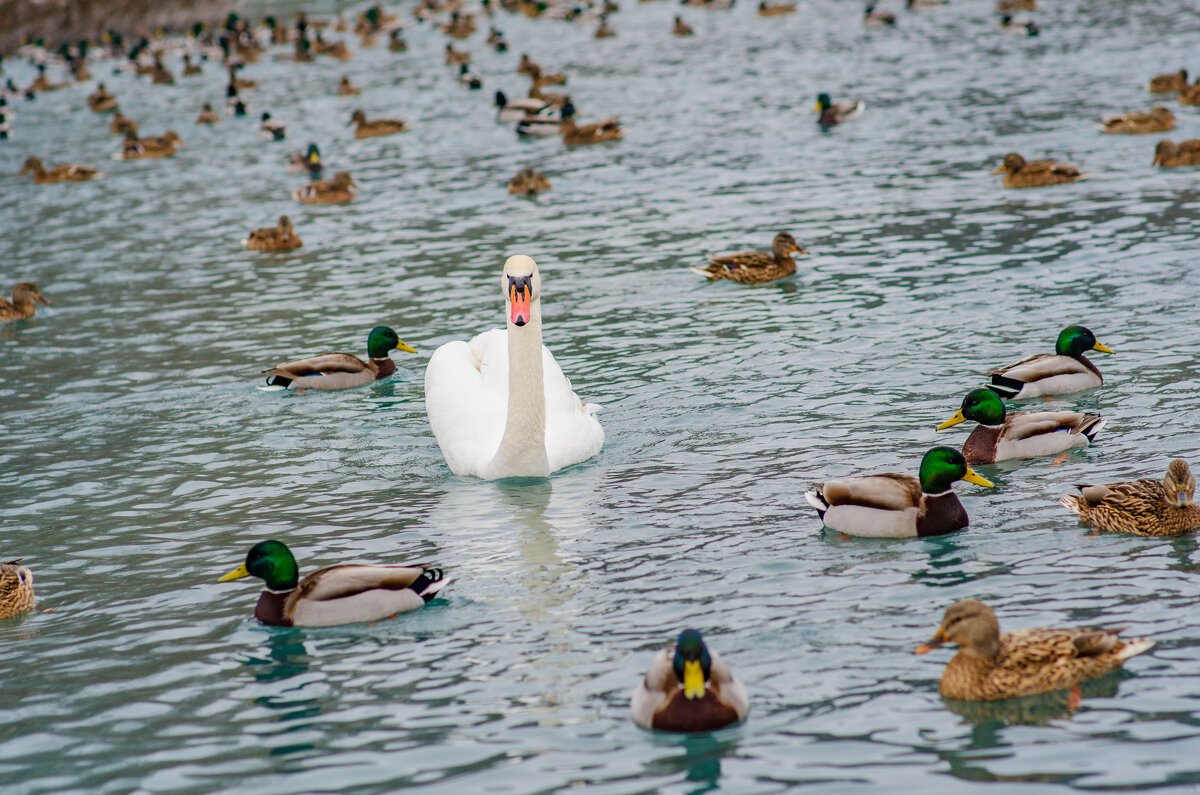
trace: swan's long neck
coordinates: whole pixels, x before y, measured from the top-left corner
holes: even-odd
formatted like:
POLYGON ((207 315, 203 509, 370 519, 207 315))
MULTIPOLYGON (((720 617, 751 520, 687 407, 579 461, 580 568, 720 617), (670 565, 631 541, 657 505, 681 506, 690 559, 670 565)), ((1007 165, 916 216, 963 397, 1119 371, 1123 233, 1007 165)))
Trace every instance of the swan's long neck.
POLYGON ((507 328, 508 362, 508 394, 506 423, 504 433, 496 453, 488 468, 491 477, 545 477, 549 475, 549 465, 546 448, 546 414, 543 367, 540 299, 531 301, 529 322, 519 328, 508 319, 507 328))

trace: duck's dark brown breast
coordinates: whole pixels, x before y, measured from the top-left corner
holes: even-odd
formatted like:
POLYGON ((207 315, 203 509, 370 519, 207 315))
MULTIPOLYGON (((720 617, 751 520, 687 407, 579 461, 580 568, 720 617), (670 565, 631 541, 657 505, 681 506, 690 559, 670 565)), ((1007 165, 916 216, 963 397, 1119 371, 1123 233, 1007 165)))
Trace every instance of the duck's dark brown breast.
POLYGON ((969 464, 978 464, 993 463, 995 459, 996 444, 1002 431, 1002 426, 990 426, 978 425, 967 438, 962 450, 964 457, 969 464))
POLYGON ((919 537, 943 535, 967 527, 969 523, 968 515, 957 496, 952 490, 940 495, 924 495, 923 502, 924 512, 917 518, 917 533, 919 537))
POLYGON ((656 712, 652 721, 652 728, 659 730, 677 732, 695 732, 712 731, 734 723, 738 720, 737 713, 730 707, 724 704, 709 690, 702 699, 686 699, 680 688, 667 704, 656 712))
POLYGON ((261 594, 255 610, 255 617, 264 624, 276 626, 293 626, 292 622, 284 616, 283 608, 286 595, 265 590, 261 594))

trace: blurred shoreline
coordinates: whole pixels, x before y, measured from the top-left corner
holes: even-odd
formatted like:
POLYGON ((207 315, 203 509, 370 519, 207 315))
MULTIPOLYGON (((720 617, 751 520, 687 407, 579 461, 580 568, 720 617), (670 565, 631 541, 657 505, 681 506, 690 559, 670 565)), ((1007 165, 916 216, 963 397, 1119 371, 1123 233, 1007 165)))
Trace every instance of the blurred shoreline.
POLYGON ((73 44, 84 38, 98 39, 105 32, 111 29, 129 37, 141 29, 149 31, 159 27, 175 30, 188 28, 197 21, 216 22, 237 4, 231 0, 0 0, 0 52, 8 56, 19 47, 24 36, 31 40, 44 38, 49 48, 64 42, 73 44))

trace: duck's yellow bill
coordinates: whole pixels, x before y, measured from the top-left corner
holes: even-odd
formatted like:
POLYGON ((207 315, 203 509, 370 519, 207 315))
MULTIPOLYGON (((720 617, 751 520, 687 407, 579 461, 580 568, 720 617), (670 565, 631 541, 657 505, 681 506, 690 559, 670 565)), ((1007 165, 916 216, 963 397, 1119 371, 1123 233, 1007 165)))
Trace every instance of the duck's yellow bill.
POLYGON ((816 103, 814 106, 814 112, 820 112, 822 109, 820 103, 816 103))
POLYGON ((1109 347, 1097 341, 1093 347, 1094 350, 1111 354, 1115 354, 1115 351, 1109 347))
POLYGON ((937 426, 936 430, 941 430, 952 427, 966 421, 966 419, 961 409, 960 409, 949 419, 938 426, 937 426))
POLYGON ((401 340, 397 344, 395 348, 403 351, 415 354, 418 352, 413 348, 401 340))
POLYGON ((989 488, 993 488, 995 484, 983 477, 973 470, 968 467, 966 474, 962 477, 966 481, 977 485, 989 488))
POLYGON ((991 171, 992 175, 997 175, 1002 174, 1006 172, 1006 166, 1002 164, 1002 165, 992 172, 991 171))
POLYGON ((686 699, 696 699, 703 698, 705 694, 705 685, 704 676, 699 660, 695 661, 685 661, 684 668, 684 694, 686 699))
POLYGON ((251 576, 244 563, 239 567, 223 576, 217 582, 227 582, 251 576))

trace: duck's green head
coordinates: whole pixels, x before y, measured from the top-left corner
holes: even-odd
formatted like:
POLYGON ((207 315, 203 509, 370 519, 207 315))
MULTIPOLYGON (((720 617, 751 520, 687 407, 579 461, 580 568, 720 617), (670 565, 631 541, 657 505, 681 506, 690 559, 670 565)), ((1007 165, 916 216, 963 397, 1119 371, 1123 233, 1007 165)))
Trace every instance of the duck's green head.
POLYGON ((922 490, 925 494, 939 494, 949 490, 955 481, 964 480, 990 489, 994 484, 981 476, 968 466, 964 457, 959 451, 949 447, 940 446, 931 449, 923 456, 919 472, 919 478, 922 490))
POLYGON ((816 104, 814 108, 815 112, 821 112, 833 105, 830 96, 826 93, 820 93, 817 98, 816 104))
POLYGON ((952 427, 967 420, 972 420, 983 425, 995 426, 1003 424, 1006 416, 1006 410, 1004 405, 997 394, 986 388, 978 388, 968 393, 963 400, 961 408, 949 419, 937 427, 937 431, 952 427))
POLYGON ((368 336, 367 347, 369 357, 375 359, 387 358, 391 350, 396 349, 411 353, 418 353, 415 349, 400 340, 396 332, 388 327, 381 326, 373 328, 368 336))
POLYGON ((692 629, 682 631, 677 641, 673 662, 675 676, 683 685, 685 698, 689 700, 703 698, 705 694, 705 685, 711 674, 711 655, 699 632, 692 629))
POLYGON ((295 588, 298 582, 298 569, 295 559, 286 545, 276 540, 267 540, 254 545, 249 551, 245 562, 236 569, 221 577, 217 582, 226 582, 250 576, 254 576, 264 580, 268 589, 275 591, 287 591, 295 588))
POLYGON ((317 165, 321 163, 321 159, 318 147, 315 143, 309 143, 306 154, 306 160, 309 165, 317 165))
POLYGON ((1055 349, 1057 354, 1077 358, 1089 350, 1094 350, 1111 354, 1116 352, 1110 348, 1098 342, 1093 332, 1082 326, 1070 326, 1063 329, 1058 337, 1055 349))

